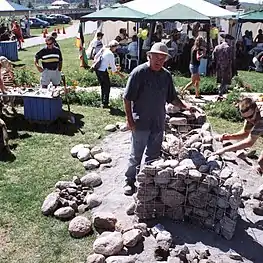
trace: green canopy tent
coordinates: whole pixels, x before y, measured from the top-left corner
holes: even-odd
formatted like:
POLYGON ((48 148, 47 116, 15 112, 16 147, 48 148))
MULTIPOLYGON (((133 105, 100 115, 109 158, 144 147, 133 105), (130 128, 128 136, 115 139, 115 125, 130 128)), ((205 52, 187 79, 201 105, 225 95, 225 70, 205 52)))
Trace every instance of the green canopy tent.
POLYGON ((255 23, 259 22, 263 22, 263 10, 257 10, 259 11, 254 11, 245 13, 241 15, 240 14, 239 21, 241 23, 250 22, 255 23))

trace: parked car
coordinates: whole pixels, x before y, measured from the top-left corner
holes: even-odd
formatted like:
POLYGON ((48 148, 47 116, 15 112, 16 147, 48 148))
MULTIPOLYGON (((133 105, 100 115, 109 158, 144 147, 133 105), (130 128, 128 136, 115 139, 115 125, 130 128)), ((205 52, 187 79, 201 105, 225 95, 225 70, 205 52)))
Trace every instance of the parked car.
POLYGON ((50 24, 49 23, 38 18, 29 18, 30 24, 30 28, 45 28, 50 26, 50 24))
POLYGON ((56 19, 55 19, 44 14, 38 14, 37 13, 36 18, 38 18, 49 23, 50 25, 54 25, 56 23, 56 19))
POLYGON ((53 15, 49 15, 49 17, 55 19, 57 25, 58 24, 69 24, 71 21, 72 20, 71 17, 65 15, 59 14, 51 14, 53 15))

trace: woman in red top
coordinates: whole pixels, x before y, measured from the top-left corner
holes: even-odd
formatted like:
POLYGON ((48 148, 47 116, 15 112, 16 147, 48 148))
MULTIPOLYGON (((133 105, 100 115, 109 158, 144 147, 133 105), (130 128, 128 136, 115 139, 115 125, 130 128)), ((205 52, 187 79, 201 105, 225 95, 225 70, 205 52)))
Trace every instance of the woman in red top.
POLYGON ((18 46, 21 51, 22 47, 22 42, 24 42, 24 41, 21 28, 17 21, 14 21, 12 25, 12 29, 11 30, 12 32, 15 36, 18 42, 18 46))

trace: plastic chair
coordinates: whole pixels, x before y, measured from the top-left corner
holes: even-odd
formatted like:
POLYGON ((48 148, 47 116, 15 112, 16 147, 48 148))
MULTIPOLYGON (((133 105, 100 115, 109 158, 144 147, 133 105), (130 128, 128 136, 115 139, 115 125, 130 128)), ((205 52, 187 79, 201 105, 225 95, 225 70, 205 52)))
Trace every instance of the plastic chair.
POLYGON ((125 68, 126 68, 129 70, 131 70, 132 61, 135 61, 137 66, 138 66, 139 62, 138 57, 131 56, 128 54, 126 55, 125 56, 125 68), (127 62, 128 64, 128 68, 127 67, 127 62))

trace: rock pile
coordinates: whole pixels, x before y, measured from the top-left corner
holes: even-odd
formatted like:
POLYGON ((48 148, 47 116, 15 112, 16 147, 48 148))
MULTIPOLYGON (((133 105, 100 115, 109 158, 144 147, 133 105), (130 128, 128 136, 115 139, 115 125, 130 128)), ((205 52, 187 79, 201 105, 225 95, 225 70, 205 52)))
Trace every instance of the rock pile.
POLYGON ((71 155, 74 157, 79 159, 83 164, 86 170, 93 170, 99 168, 101 164, 107 164, 111 162, 112 160, 109 153, 104 152, 102 148, 98 146, 92 147, 90 145, 86 144, 79 144, 74 146, 71 150, 71 155))
POLYGON ((215 145, 212 135, 210 125, 206 123, 199 129, 194 129, 187 136, 177 137, 172 134, 167 133, 164 137, 163 147, 165 155, 159 160, 155 161, 150 164, 145 164, 137 176, 137 192, 134 196, 135 202, 135 214, 141 219, 149 219, 155 217, 167 216, 175 220, 187 220, 196 221, 220 234, 229 240, 234 235, 238 214, 238 209, 240 205, 243 188, 240 180, 238 176, 228 165, 228 161, 235 161, 236 156, 230 155, 226 155, 222 157, 212 154, 215 149, 215 145))

